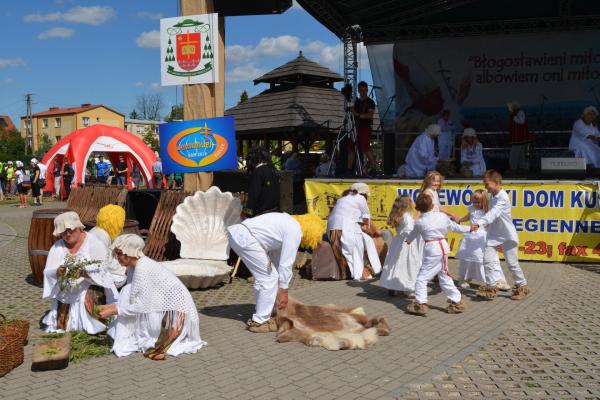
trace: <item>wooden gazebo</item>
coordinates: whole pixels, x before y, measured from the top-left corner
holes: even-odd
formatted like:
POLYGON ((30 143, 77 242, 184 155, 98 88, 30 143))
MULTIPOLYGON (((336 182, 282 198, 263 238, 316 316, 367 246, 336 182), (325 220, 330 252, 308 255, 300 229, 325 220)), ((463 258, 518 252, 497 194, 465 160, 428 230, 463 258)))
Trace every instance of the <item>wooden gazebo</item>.
POLYGON ((306 153, 314 141, 325 140, 329 150, 343 123, 344 115, 344 98, 339 89, 334 88, 334 83, 344 80, 340 75, 319 64, 304 57, 301 51, 297 58, 269 72, 253 81, 255 85, 263 83, 269 84, 269 88, 257 95, 225 111, 225 115, 232 115, 235 119, 236 137, 238 141, 238 149, 243 149, 241 141, 262 141, 268 146, 271 141, 277 142, 276 148, 281 150, 283 142, 291 142, 295 151, 300 143, 306 153))

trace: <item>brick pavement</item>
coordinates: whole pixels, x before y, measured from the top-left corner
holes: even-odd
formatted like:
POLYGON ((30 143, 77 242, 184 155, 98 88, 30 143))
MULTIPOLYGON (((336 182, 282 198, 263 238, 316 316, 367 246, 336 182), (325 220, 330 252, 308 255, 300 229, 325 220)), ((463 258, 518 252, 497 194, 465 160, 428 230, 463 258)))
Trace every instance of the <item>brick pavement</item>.
MULTIPOLYGON (((600 328, 596 292, 600 279, 597 273, 558 264, 526 263, 524 267, 534 294, 523 302, 513 302, 504 295, 490 303, 473 300, 474 291, 467 291, 467 311, 460 315, 447 315, 442 311, 446 304, 443 294, 436 291, 430 297, 431 311, 427 317, 409 316, 404 311, 408 300, 390 297, 377 284, 345 282, 311 282, 295 277, 291 290, 294 296, 307 303, 363 306, 369 315, 384 315, 388 320, 393 332, 369 350, 332 352, 295 343, 277 344, 273 334, 257 335, 244 331, 244 322, 253 310, 252 288, 243 279, 216 289, 192 292, 200 313, 202 338, 210 344, 194 355, 187 355, 153 363, 136 354, 122 359, 108 356, 73 365, 65 370, 36 373, 30 371, 31 346, 27 346, 25 363, 0 380, 1 398, 34 400, 61 396, 96 399, 110 398, 311 399, 442 398, 471 397, 520 398, 598 398, 600 393, 596 377, 600 371, 598 332, 600 328), (568 296, 578 289, 582 297, 568 296)), ((26 238, 31 210, 0 206, 0 220, 14 229, 17 236, 9 245, 0 248, 0 279, 6 287, 0 293, 0 313, 27 318, 33 323, 30 344, 38 340, 37 322, 50 303, 41 299, 41 289, 31 285, 26 277, 30 272, 26 255, 26 238)), ((451 271, 456 271, 456 263, 451 261, 451 271)))

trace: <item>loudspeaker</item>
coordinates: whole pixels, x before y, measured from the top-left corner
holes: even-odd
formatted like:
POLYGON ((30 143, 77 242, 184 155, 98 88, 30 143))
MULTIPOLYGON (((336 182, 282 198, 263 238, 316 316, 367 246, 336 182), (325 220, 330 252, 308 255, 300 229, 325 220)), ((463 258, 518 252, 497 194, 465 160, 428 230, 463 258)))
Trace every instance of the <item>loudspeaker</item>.
POLYGON ((572 157, 568 158, 562 157, 559 158, 541 157, 541 173, 543 176, 562 177, 566 176, 575 177, 585 177, 586 173, 586 162, 585 158, 576 158, 572 157))

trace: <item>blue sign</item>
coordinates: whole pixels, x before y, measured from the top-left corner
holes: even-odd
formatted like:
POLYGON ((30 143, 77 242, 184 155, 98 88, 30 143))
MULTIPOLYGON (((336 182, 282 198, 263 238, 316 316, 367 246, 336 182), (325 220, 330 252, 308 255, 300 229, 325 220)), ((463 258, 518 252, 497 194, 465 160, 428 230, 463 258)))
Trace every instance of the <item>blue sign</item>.
POLYGON ((237 170, 237 158, 234 123, 234 118, 230 116, 168 123, 159 125, 160 149, 163 170, 164 174, 203 172, 223 170, 237 170))

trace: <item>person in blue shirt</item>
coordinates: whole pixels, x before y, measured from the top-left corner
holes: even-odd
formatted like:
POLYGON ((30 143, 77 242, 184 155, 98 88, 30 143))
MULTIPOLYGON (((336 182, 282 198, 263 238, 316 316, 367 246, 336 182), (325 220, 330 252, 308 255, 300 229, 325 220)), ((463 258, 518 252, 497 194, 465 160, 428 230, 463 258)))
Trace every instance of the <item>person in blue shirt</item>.
POLYGON ((98 183, 101 183, 106 184, 108 176, 109 176, 110 168, 109 164, 105 161, 104 162, 104 158, 101 154, 99 157, 99 161, 96 165, 97 171, 97 179, 98 183))

